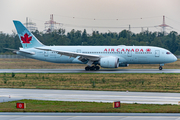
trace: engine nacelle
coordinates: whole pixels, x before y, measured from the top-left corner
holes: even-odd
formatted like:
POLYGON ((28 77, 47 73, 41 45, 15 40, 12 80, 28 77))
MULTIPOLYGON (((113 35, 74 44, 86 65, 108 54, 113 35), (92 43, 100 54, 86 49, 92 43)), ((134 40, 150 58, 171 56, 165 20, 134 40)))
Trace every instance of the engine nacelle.
POLYGON ((103 57, 105 58, 101 58, 100 61, 100 66, 106 68, 118 68, 119 66, 119 58, 115 57, 103 57))

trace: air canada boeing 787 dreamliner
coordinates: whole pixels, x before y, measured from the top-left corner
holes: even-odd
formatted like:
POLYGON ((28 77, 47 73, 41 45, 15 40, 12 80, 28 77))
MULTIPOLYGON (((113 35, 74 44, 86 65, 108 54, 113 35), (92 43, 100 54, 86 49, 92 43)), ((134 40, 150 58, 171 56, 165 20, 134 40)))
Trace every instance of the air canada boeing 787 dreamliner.
POLYGON ((130 64, 159 64, 159 70, 162 70, 162 65, 163 67, 165 63, 169 63, 177 61, 177 58, 168 50, 159 47, 145 46, 127 46, 123 45, 113 46, 49 46, 43 45, 25 26, 19 21, 15 21, 14 19, 14 24, 16 28, 19 38, 23 48, 21 48, 18 50, 13 50, 16 54, 20 55, 39 60, 57 63, 74 63, 87 64, 87 65, 84 70, 99 70, 100 66, 104 68, 111 68, 126 67, 130 64))

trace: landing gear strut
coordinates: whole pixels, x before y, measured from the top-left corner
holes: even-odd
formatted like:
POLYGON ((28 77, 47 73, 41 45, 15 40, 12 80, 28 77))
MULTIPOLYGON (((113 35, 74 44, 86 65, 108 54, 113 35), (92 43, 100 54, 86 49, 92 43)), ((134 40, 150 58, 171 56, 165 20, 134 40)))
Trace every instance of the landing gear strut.
POLYGON ((159 70, 162 70, 163 69, 162 66, 159 66, 159 70))
POLYGON ((161 67, 165 65, 164 64, 160 64, 159 66, 159 70, 160 70, 164 69, 161 67))
POLYGON ((100 67, 98 66, 86 66, 85 69, 87 71, 91 70, 89 71, 95 71, 100 69, 100 67))

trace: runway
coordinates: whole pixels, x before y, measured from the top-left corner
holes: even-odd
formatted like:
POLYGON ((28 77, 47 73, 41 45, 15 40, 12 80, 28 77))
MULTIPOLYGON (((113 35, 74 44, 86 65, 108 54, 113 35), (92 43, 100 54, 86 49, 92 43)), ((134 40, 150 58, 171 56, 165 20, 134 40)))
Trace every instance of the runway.
MULTIPOLYGON (((168 93, 146 92, 123 92, 113 91, 115 92, 109 91, 92 91, 70 90, 51 90, 29 89, 6 89, 2 88, 1 90, 0 88, 0 102, 4 102, 23 99, 49 100, 58 101, 78 101, 99 102, 108 102, 112 103, 114 101, 121 101, 121 103, 129 103, 160 104, 178 104, 178 101, 180 101, 180 93, 168 93)), ((129 120, 151 120, 149 119, 158 120, 175 120, 180 119, 180 114, 166 113, 11 113, 5 112, 7 113, 1 113, 0 111, 0 119, 3 120, 37 120, 41 119, 46 120, 85 120, 83 119, 89 120, 94 119, 92 120, 97 120, 101 119, 106 120, 112 119, 113 120, 118 120, 122 119, 129 120)))
POLYGON ((0 69, 0 73, 180 73, 180 69, 165 69, 161 70, 157 69, 102 69, 98 71, 86 71, 83 69, 0 69))
POLYGON ((1 120, 37 120, 41 120, 39 119, 46 120, 93 120, 91 119, 96 120, 121 120, 119 119, 126 120, 152 120, 150 119, 157 120, 176 120, 180 119, 180 114, 166 113, 0 113, 0 116, 1 120))
POLYGON ((111 103, 115 101, 121 101, 121 103, 133 103, 152 104, 178 104, 178 103, 180 100, 180 93, 168 93, 148 92, 129 92, 109 91, 92 91, 72 90, 51 90, 31 89, 7 89, 1 88, 0 91, 0 102, 13 101, 11 100, 29 99, 44 100, 63 101, 79 101, 98 102, 107 102, 111 103))

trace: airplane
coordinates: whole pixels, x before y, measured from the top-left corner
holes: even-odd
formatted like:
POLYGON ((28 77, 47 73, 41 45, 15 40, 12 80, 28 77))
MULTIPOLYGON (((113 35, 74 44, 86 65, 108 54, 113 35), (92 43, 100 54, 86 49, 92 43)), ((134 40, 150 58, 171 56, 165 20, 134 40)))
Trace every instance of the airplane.
POLYGON ((159 64, 159 70, 162 70, 162 66, 164 66, 164 64, 173 62, 177 61, 177 60, 176 56, 171 53, 170 51, 163 48, 151 46, 127 46, 123 45, 113 46, 47 46, 43 44, 19 21, 15 20, 13 20, 15 26, 22 46, 23 47, 18 50, 10 49, 11 50, 15 53, 19 55, 39 60, 44 61, 46 61, 56 63, 71 63, 88 64, 85 68, 86 71, 93 70, 99 70, 101 65, 102 68, 111 68, 126 67, 130 65, 128 64, 159 64))

